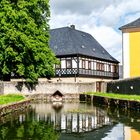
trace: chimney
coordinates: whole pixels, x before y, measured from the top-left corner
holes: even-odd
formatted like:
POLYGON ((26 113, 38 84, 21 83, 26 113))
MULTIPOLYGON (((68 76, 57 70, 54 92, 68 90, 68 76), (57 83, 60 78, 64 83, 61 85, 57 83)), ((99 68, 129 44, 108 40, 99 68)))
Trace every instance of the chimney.
POLYGON ((75 29, 75 25, 70 25, 70 28, 75 29))

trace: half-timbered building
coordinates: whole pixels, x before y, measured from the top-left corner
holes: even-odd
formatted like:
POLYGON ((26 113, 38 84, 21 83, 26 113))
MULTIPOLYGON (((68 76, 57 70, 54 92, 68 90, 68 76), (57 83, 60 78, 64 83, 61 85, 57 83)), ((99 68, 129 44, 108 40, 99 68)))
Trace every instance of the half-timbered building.
POLYGON ((96 80, 101 81, 99 80, 113 79, 117 79, 119 78, 118 65, 119 62, 108 53, 97 41, 94 37, 87 33, 82 31, 76 30, 74 25, 69 26, 71 27, 64 27, 50 30, 50 46, 53 51, 58 59, 60 60, 60 65, 56 65, 55 68, 55 77, 61 78, 61 80, 65 79, 69 80, 68 79, 72 80, 81 82, 85 80, 89 81, 96 80))

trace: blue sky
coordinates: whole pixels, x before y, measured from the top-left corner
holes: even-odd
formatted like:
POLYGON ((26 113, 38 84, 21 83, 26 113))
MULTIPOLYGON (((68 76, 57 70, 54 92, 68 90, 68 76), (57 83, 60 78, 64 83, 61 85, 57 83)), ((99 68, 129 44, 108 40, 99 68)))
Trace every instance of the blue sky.
POLYGON ((51 14, 50 27, 53 28, 57 28, 66 26, 70 26, 71 24, 75 24, 76 28, 76 29, 84 31, 90 33, 108 52, 118 60, 121 62, 122 60, 122 36, 121 32, 118 28, 123 25, 128 23, 140 17, 140 0, 67 0, 50 0, 50 6, 51 14))

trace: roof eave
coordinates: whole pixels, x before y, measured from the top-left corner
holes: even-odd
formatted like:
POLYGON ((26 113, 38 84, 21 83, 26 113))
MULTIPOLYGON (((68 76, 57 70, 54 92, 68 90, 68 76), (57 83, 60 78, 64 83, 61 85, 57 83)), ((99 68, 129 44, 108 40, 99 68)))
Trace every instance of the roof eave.
POLYGON ((115 59, 116 60, 110 60, 102 58, 95 57, 82 54, 67 54, 63 55, 57 55, 55 56, 60 58, 67 57, 71 57, 72 56, 73 57, 78 56, 82 56, 95 59, 98 60, 107 61, 108 62, 112 62, 117 64, 121 63, 119 61, 115 59))

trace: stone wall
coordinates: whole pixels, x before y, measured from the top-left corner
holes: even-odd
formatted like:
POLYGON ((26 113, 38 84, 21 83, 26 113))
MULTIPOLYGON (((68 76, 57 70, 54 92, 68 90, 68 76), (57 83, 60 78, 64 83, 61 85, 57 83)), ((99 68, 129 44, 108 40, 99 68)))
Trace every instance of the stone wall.
POLYGON ((0 82, 0 95, 4 93, 4 86, 3 82, 0 82))
POLYGON ((72 94, 86 92, 91 91, 95 92, 95 83, 53 83, 43 82, 39 82, 39 83, 35 85, 31 85, 31 86, 27 84, 26 84, 23 82, 4 82, 3 85, 4 89, 3 92, 4 94, 19 93, 30 95, 35 94, 52 94, 56 91, 58 90, 63 94, 67 94, 71 93, 72 94))
POLYGON ((24 82, 12 81, 8 82, 4 82, 0 83, 1 89, 1 93, 4 94, 20 93, 29 96, 35 96, 39 95, 43 96, 45 95, 50 96, 58 90, 59 91, 66 97, 64 98, 70 98, 68 97, 75 98, 79 98, 79 94, 85 92, 95 92, 96 90, 96 84, 94 83, 64 83, 58 82, 54 83, 50 83, 46 81, 39 81, 38 84, 34 85, 29 85, 24 82))

